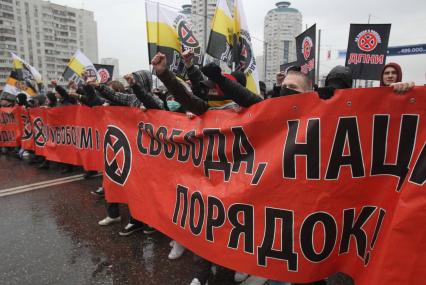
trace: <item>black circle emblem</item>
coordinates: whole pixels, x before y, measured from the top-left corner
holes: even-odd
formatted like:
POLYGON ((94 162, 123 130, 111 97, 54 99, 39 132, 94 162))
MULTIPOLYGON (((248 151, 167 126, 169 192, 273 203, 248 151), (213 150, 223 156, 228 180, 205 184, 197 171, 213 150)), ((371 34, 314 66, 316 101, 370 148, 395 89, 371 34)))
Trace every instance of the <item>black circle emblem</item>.
POLYGON ((108 178, 119 185, 124 186, 131 171, 132 157, 131 149, 129 141, 126 136, 122 130, 115 126, 108 126, 108 127, 104 137, 104 160, 105 172, 108 178))
POLYGON ((197 48, 199 47, 199 43, 197 39, 195 37, 192 30, 191 29, 188 25, 186 21, 180 21, 178 25, 178 33, 179 37, 181 40, 183 45, 187 47, 193 48, 197 48))
POLYGON ((22 141, 25 141, 31 139, 33 134, 30 119, 28 114, 22 114, 21 116, 23 123, 24 127, 23 128, 23 132, 22 141))
POLYGON ((249 68, 253 58, 252 51, 248 42, 245 38, 244 39, 242 36, 241 41, 239 48, 240 60, 238 69, 244 72, 249 68))

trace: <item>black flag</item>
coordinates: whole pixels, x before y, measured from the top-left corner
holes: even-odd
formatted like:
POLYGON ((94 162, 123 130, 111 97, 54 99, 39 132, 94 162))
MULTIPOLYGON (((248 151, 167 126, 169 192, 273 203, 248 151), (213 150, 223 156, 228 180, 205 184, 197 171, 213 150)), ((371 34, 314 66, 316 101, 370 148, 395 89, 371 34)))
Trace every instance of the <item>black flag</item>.
POLYGON ((100 83, 106 83, 112 80, 113 76, 114 67, 113 65, 95 64, 94 64, 100 79, 100 83))
POLYGON ((315 82, 315 72, 316 50, 316 24, 315 24, 301 34, 296 37, 297 60, 298 64, 301 68, 302 72, 308 75, 312 82, 315 82))
POLYGON ((353 79, 376 80, 380 80, 380 75, 386 61, 386 57, 391 26, 391 24, 351 24, 350 27, 349 39, 345 65, 351 68, 353 75, 353 79))

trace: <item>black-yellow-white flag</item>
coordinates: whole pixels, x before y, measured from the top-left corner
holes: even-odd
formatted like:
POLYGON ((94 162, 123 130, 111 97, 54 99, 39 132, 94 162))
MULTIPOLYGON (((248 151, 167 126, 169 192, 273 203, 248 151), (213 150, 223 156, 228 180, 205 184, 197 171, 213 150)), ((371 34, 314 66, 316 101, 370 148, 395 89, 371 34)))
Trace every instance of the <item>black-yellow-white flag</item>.
POLYGON ((96 69, 90 59, 79 50, 78 49, 70 60, 62 76, 66 82, 67 81, 71 80, 82 85, 83 81, 82 77, 84 72, 87 72, 90 77, 96 77, 99 82, 99 77, 96 69))
POLYGON ((231 13, 226 0, 218 0, 213 20, 206 52, 213 57, 227 63, 230 68, 232 65, 233 59, 234 31, 234 20, 231 13))
POLYGON ((216 58, 225 62, 235 70, 239 70, 243 71, 247 79, 247 83, 246 87, 253 92, 259 94, 258 73, 255 58, 251 42, 251 38, 242 4, 239 0, 234 0, 233 17, 230 12, 226 0, 218 0, 214 18, 213 21, 207 51, 207 53, 216 58))
POLYGON ((259 93, 259 85, 258 72, 254 53, 251 41, 251 38, 247 23, 246 18, 241 0, 234 0, 234 31, 235 37, 238 41, 237 45, 238 49, 237 56, 238 54, 238 59, 236 61, 236 70, 240 70, 244 72, 246 76, 247 80, 246 88, 257 94, 259 93))
POLYGON ((166 55, 168 65, 170 70, 178 75, 182 75, 184 71, 184 66, 180 56, 180 51, 190 49, 194 51, 194 64, 198 65, 202 65, 202 54, 200 44, 196 38, 192 30, 192 26, 186 17, 181 14, 162 6, 158 3, 151 2, 147 1, 146 4, 147 34, 148 42, 149 60, 151 61, 157 52, 160 52, 166 55))
POLYGON ((41 92, 43 87, 41 74, 32 66, 18 56, 12 52, 10 52, 12 59, 13 65, 13 69, 10 75, 7 79, 3 91, 9 93, 13 95, 17 95, 19 93, 24 93, 31 97, 37 95, 38 92, 41 92))

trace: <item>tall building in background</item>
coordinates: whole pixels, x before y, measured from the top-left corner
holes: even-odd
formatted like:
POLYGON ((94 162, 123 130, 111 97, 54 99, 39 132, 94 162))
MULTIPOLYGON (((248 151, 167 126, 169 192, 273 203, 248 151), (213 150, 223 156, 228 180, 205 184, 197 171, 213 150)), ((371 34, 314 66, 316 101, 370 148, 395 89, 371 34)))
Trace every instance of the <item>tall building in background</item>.
POLYGON ((114 67, 113 74, 113 78, 111 79, 115 80, 119 78, 120 77, 119 68, 119 60, 116 58, 102 58, 101 60, 101 64, 109 65, 113 65, 114 67))
POLYGON ((265 83, 265 79, 264 66, 265 66, 264 57, 262 54, 261 56, 257 56, 255 57, 256 61, 257 68, 258 72, 258 77, 260 81, 264 81, 265 83))
MULTIPOLYGON (((197 38, 200 43, 203 51, 205 50, 207 42, 209 38, 210 30, 216 7, 217 0, 191 0, 192 5, 191 10, 191 21, 193 25, 193 30, 197 38)), ((227 0, 228 6, 232 13, 234 0, 227 0)))
POLYGON ((4 85, 6 79, 9 75, 12 68, 12 60, 8 51, 12 51, 32 65, 42 74, 45 83, 59 79, 71 57, 78 48, 94 62, 98 62, 97 24, 94 18, 93 12, 81 9, 77 9, 39 0, 0 0, 0 86, 4 85))
POLYGON ((275 81, 276 74, 279 70, 281 64, 291 62, 296 60, 296 46, 295 37, 302 32, 302 14, 296 9, 289 7, 291 3, 286 1, 276 2, 276 8, 269 11, 265 17, 264 26, 264 39, 265 43, 264 54, 265 65, 263 67, 259 66, 259 68, 265 70, 265 82, 269 88, 271 87, 275 81))
POLYGON ((181 9, 180 13, 183 14, 189 18, 191 18, 192 6, 191 4, 184 4, 186 5, 182 5, 182 11, 181 9))

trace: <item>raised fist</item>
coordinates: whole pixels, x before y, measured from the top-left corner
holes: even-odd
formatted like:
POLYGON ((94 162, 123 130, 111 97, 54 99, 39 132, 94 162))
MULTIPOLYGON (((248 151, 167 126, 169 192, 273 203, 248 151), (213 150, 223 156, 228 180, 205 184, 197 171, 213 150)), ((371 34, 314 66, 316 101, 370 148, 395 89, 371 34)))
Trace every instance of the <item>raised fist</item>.
POLYGON ((281 86, 283 81, 285 78, 285 73, 283 72, 278 72, 276 75, 276 81, 277 86, 281 86))
POLYGON ((184 61, 185 67, 189 67, 192 66, 192 61, 194 54, 193 50, 189 49, 187 49, 181 53, 182 60, 184 61))
POLYGON ((167 60, 165 55, 159 52, 154 56, 154 57, 151 62, 152 65, 154 70, 156 71, 156 74, 162 74, 167 68, 167 60))
POLYGON ((136 83, 136 79, 135 81, 133 74, 128 74, 124 76, 124 78, 130 86, 132 86, 136 83))

